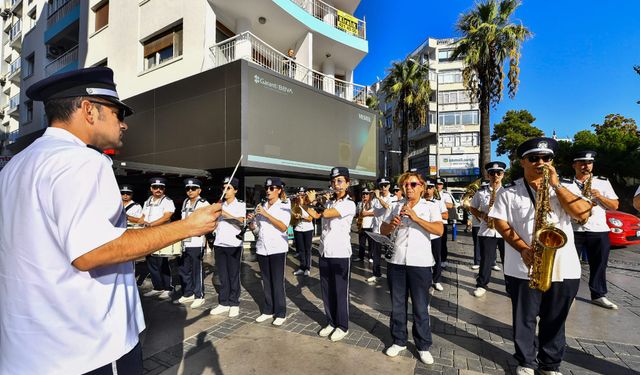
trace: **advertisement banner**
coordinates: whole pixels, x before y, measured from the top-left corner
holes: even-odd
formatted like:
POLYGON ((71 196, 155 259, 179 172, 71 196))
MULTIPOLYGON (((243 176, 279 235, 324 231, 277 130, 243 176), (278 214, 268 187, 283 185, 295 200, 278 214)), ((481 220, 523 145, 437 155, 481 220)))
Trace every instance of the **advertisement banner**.
POLYGON ((358 35, 358 19, 347 13, 337 10, 337 28, 354 35, 358 35))
POLYGON ((474 175, 479 173, 479 154, 462 154, 460 155, 439 155, 439 168, 441 176, 474 175))

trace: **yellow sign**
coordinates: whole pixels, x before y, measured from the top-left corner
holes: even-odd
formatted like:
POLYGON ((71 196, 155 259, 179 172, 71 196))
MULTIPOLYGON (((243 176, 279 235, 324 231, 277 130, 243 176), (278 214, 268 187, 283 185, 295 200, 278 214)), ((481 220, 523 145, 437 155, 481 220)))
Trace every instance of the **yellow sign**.
POLYGON ((358 19, 347 13, 337 10, 338 19, 337 20, 337 27, 342 30, 346 32, 350 33, 354 35, 358 35, 358 19))

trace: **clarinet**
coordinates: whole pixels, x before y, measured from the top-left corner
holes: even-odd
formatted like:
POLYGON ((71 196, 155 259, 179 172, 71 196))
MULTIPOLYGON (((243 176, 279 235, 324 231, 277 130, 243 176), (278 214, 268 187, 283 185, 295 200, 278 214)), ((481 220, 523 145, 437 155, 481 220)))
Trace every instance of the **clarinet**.
POLYGON ((404 221, 409 215, 402 214, 402 210, 400 216, 401 222, 394 229, 389 238, 389 243, 383 246, 383 253, 384 257, 388 260, 392 258, 395 252, 395 243, 399 229, 404 226, 404 221))
MULTIPOLYGON (((249 223, 245 220, 244 224, 240 231, 236 236, 237 239, 243 241, 244 241, 244 236, 246 232, 249 227, 249 223)), ((267 202, 267 199, 266 198, 262 198, 259 203, 259 205, 262 205, 267 202)), ((254 219, 253 218, 252 222, 255 222, 255 216, 254 219)))

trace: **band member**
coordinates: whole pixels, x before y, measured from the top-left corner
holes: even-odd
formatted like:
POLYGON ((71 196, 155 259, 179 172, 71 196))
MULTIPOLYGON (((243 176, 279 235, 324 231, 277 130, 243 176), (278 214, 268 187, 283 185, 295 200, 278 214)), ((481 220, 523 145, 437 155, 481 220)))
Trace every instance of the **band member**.
POLYGON ((120 188, 122 202, 125 212, 127 216, 127 225, 130 226, 137 224, 142 215, 142 207, 132 199, 133 197, 133 190, 131 185, 122 185, 120 188))
POLYGON ((215 315, 229 312, 228 317, 235 317, 239 315, 239 299, 241 291, 240 272, 243 247, 243 239, 238 237, 245 222, 246 210, 246 204, 236 198, 240 181, 236 178, 225 177, 222 188, 227 188, 222 206, 222 213, 216 224, 214 246, 214 255, 216 267, 219 276, 220 286, 218 296, 218 306, 212 309, 210 314, 215 315))
MULTIPOLYGON (((432 268, 432 285, 435 290, 440 291, 445 290, 440 282, 440 280, 442 273, 442 261, 441 248, 442 234, 429 233, 431 252, 435 262, 432 268)), ((431 180, 426 180, 426 190, 424 196, 426 201, 431 202, 437 206, 441 216, 441 220, 443 223, 443 234, 446 227, 445 221, 446 223, 448 216, 448 211, 443 200, 441 199, 435 199, 435 191, 436 187, 435 181, 431 180)))
POLYGON ((409 295, 411 297, 413 312, 413 327, 412 332, 415 344, 418 350, 420 360, 426 364, 434 364, 434 359, 429 351, 432 341, 428 308, 430 300, 429 290, 432 279, 432 268, 435 262, 430 250, 429 234, 442 235, 443 229, 439 205, 428 201, 422 198, 426 183, 418 173, 407 172, 400 176, 399 181, 407 198, 400 201, 395 205, 386 222, 382 223, 381 232, 386 235, 392 234, 394 254, 387 264, 387 275, 392 305, 390 327, 393 343, 385 352, 389 357, 395 357, 406 348, 408 336, 407 328, 408 316, 407 312, 409 295), (428 246, 425 252, 425 242, 428 246))
POLYGON ((303 275, 310 276, 311 263, 313 230, 314 230, 313 219, 301 206, 309 203, 306 194, 306 189, 303 187, 299 187, 297 194, 292 200, 292 224, 294 232, 294 241, 298 254, 300 266, 293 274, 297 276, 303 275))
MULTIPOLYGON (((205 303, 204 292, 204 271, 202 265, 205 241, 204 236, 197 236, 188 238, 182 241, 183 250, 182 254, 178 259, 179 272, 182 286, 182 296, 173 302, 176 304, 182 304, 191 303, 190 308, 196 308, 201 306, 205 303)), ((196 210, 210 205, 207 201, 200 197, 202 182, 195 178, 189 178, 184 180, 185 188, 187 197, 182 204, 181 213, 181 218, 184 220, 196 210)))
POLYGON ((592 303, 608 309, 618 309, 617 305, 607 299, 606 270, 610 249, 609 232, 610 230, 606 221, 606 210, 616 210, 619 204, 618 197, 607 178, 593 175, 593 167, 596 151, 580 151, 574 153, 572 166, 575 172, 575 177, 571 180, 563 180, 563 184, 573 193, 588 198, 592 203, 591 215, 586 223, 572 222, 576 247, 579 254, 586 250, 589 264, 589 285, 592 303))
POLYGON ((455 220, 455 215, 451 217, 453 212, 455 214, 453 197, 448 191, 444 190, 444 180, 441 178, 437 178, 436 183, 436 189, 437 187, 439 198, 443 201, 448 212, 447 218, 443 218, 444 230, 443 234, 441 237, 441 242, 442 268, 446 268, 448 264, 447 262, 448 256, 447 235, 448 237, 448 223, 449 219, 455 220))
POLYGON ((367 232, 372 232, 374 213, 371 196, 371 192, 368 188, 364 188, 361 193, 362 199, 357 208, 357 219, 359 247, 359 251, 357 261, 364 261, 367 248, 371 254, 373 241, 367 234, 367 232))
POLYGON ((479 272, 476 279, 476 288, 473 295, 477 297, 482 297, 486 292, 491 276, 492 267, 496 266, 496 249, 500 246, 504 247, 504 241, 499 233, 495 230, 494 221, 488 217, 488 213, 491 209, 495 202, 497 195, 502 188, 502 180, 506 166, 505 162, 493 161, 485 165, 485 169, 489 176, 489 185, 477 191, 472 200, 469 209, 473 216, 480 220, 480 225, 478 235, 478 241, 480 256, 480 263, 479 272))
MULTIPOLYGON (((325 209, 319 212, 313 208, 305 207, 310 215, 316 219, 322 218, 322 232, 319 250, 320 254, 319 265, 322 295, 327 321, 327 325, 317 333, 322 337, 330 336, 331 341, 340 341, 348 334, 349 312, 349 289, 351 248, 350 231, 351 224, 356 212, 356 206, 347 193, 350 182, 349 169, 342 167, 333 167, 330 174, 331 186, 335 194, 327 203, 325 209)), ((315 190, 307 192, 310 202, 316 201, 315 190)))
POLYGON ((272 324, 280 327, 286 321, 286 304, 284 274, 286 262, 286 254, 288 250, 288 238, 287 231, 291 218, 291 208, 290 203, 286 198, 283 188, 284 184, 279 177, 266 178, 265 186, 267 201, 256 206, 255 213, 248 215, 251 230, 257 233, 256 251, 262 277, 265 299, 261 314, 255 322, 263 322, 275 317, 272 324))
MULTIPOLYGON (((150 190, 152 195, 144 203, 142 216, 140 219, 145 227, 153 227, 164 224, 169 222, 172 215, 175 210, 175 206, 172 200, 165 195, 166 179, 161 177, 150 179, 150 190)), ((153 289, 142 295, 146 297, 157 296, 164 299, 170 298, 173 290, 171 271, 168 258, 152 255, 146 256, 147 266, 152 279, 153 289)))
MULTIPOLYGON (((480 220, 474 215, 470 213, 471 222, 472 228, 472 238, 474 249, 474 256, 473 265, 470 267, 474 270, 478 270, 480 267, 480 251, 478 241, 478 233, 480 229, 480 220)), ((487 187, 489 183, 483 180, 481 184, 481 189, 487 187)))
POLYGON ((398 185, 394 185, 393 189, 392 190, 392 194, 394 195, 394 199, 393 202, 395 202, 399 201, 403 199, 403 192, 398 185))
MULTIPOLYGON (((374 189, 374 198, 373 202, 374 214, 372 231, 375 233, 380 233, 380 227, 392 204, 392 201, 394 197, 390 192, 390 180, 386 177, 382 177, 377 180, 378 189, 374 189)), ((381 244, 374 241, 371 242, 371 254, 373 266, 373 275, 367 279, 367 283, 376 283, 377 279, 382 276, 381 269, 381 261, 382 249, 381 244)))
MULTIPOLYGON (((572 303, 577 293, 581 275, 581 270, 573 238, 571 219, 584 220, 589 216, 590 204, 561 185, 551 162, 558 147, 557 141, 550 138, 533 138, 519 145, 516 152, 524 171, 524 177, 506 185, 497 196, 494 206, 489 212, 489 217, 494 219, 496 229, 506 241, 504 269, 508 293, 512 302, 513 332, 516 359, 519 363, 517 374, 533 374, 536 366, 544 373, 558 372, 565 350, 565 322, 572 303), (533 251, 540 246, 534 244, 534 229, 548 224, 566 233, 567 241, 556 253, 552 273, 551 287, 545 292, 529 287, 529 270, 535 260, 542 261, 541 256, 533 251), (543 189, 544 169, 548 171, 548 187, 543 192, 548 194, 548 200, 536 202, 538 189, 543 189), (536 326, 539 330, 537 346, 536 341, 536 326)), ((543 281, 535 278, 533 282, 543 281)))

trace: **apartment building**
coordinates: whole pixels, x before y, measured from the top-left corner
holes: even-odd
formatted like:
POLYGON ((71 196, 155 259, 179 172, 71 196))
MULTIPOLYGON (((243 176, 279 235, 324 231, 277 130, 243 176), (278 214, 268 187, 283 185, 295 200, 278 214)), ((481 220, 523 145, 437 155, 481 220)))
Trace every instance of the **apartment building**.
MULTIPOLYGON (((462 72, 464 66, 461 59, 453 59, 452 54, 456 44, 453 38, 442 39, 429 38, 408 56, 429 66, 429 81, 432 92, 429 105, 428 122, 414 129, 409 130, 409 166, 426 175, 439 176, 452 183, 459 184, 476 179, 480 173, 479 165, 480 141, 479 136, 480 124, 478 103, 473 102, 463 83, 462 72)), ((383 125, 379 131, 379 142, 380 153, 386 156, 386 165, 383 156, 379 162, 379 169, 389 175, 396 175, 400 173, 401 163, 398 151, 400 134, 392 119, 394 103, 386 101, 383 94, 380 99, 382 110, 384 114, 383 125)))
POLYGON ((3 134, 10 149, 19 150, 40 134, 47 125, 42 103, 31 103, 24 94, 28 86, 49 75, 81 67, 108 66, 113 69, 120 96, 137 110, 130 119, 125 148, 113 156, 116 160, 161 166, 209 170, 230 168, 244 154, 243 167, 315 176, 325 175, 329 165, 346 164, 359 177, 375 176, 375 115, 365 107, 367 87, 353 82, 353 71, 368 51, 365 22, 352 16, 360 0, 20 0, 4 0, 2 75, 5 82, 0 103, 3 108, 3 134), (327 149, 310 154, 304 142, 314 139, 325 142, 327 149))

